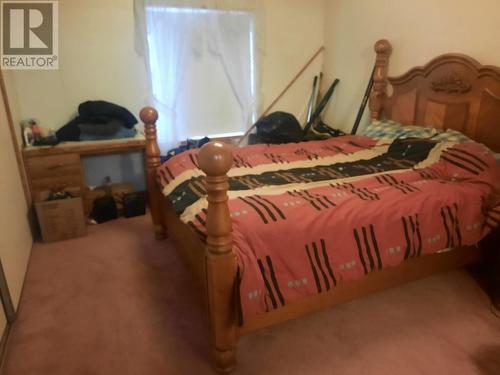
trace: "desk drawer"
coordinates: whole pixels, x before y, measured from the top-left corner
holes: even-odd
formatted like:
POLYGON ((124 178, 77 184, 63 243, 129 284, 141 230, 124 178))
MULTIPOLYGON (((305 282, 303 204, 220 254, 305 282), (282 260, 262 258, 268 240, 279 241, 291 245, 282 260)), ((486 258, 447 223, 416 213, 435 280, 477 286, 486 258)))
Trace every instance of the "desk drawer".
POLYGON ((66 154, 64 155, 38 156, 39 157, 28 158, 27 165, 31 179, 33 180, 51 178, 56 178, 56 179, 67 176, 80 176, 81 180, 81 168, 79 154, 66 154))
POLYGON ((53 177, 45 178, 35 178, 31 179, 31 185, 32 192, 36 192, 55 189, 63 189, 71 187, 82 187, 82 179, 81 175, 68 175, 66 176, 53 177))

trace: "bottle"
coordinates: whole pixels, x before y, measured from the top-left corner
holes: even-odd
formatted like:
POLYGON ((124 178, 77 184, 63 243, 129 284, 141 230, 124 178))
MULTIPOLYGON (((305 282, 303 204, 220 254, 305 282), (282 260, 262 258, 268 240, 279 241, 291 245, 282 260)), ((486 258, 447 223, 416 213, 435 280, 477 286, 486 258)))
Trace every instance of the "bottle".
POLYGON ((34 145, 34 138, 32 130, 30 126, 25 126, 23 130, 23 139, 26 147, 30 147, 34 145))

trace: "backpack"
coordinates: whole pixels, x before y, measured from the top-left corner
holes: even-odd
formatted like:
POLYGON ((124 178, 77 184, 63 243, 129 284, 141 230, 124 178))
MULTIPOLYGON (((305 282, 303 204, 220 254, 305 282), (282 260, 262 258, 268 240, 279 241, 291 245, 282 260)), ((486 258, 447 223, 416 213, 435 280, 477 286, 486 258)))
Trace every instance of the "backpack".
POLYGON ((257 143, 266 143, 277 144, 293 142, 299 142, 303 140, 303 131, 297 119, 292 114, 284 112, 274 112, 260 119, 255 125, 257 130, 256 135, 251 142, 257 140, 257 143))

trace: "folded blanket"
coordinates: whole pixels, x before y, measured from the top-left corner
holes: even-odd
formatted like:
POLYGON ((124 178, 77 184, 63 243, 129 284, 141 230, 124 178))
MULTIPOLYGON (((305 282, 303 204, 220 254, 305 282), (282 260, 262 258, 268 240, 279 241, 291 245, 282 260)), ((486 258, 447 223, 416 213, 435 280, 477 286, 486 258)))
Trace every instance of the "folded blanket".
POLYGON ((137 132, 135 128, 130 129, 125 127, 121 127, 117 132, 111 135, 100 134, 88 134, 84 133, 80 134, 80 141, 87 141, 106 140, 110 140, 128 138, 134 138, 137 132))
POLYGON ((87 122, 95 123, 94 119, 117 119, 121 121, 126 128, 132 128, 138 122, 134 115, 127 109, 116 104, 100 100, 98 101, 87 101, 79 105, 78 109, 79 115, 87 122))
POLYGON ((119 120, 115 119, 110 119, 103 123, 82 123, 78 125, 80 130, 81 134, 94 135, 102 135, 104 136, 109 135, 113 135, 117 132, 124 127, 123 122, 119 120))
MULTIPOLYGON (((78 108, 78 115, 58 130, 56 132, 57 139, 60 141, 80 141, 82 132, 80 125, 96 124, 105 125, 114 120, 120 121, 122 127, 132 129, 138 121, 132 113, 125 108, 115 104, 104 101, 87 101, 80 104, 78 108)), ((113 133, 109 127, 104 132, 111 134, 113 133)), ((88 133, 95 134, 95 131, 82 131, 88 133)), ((85 135, 83 138, 88 139, 85 135)), ((84 128, 88 130, 88 128, 84 126, 84 128)))

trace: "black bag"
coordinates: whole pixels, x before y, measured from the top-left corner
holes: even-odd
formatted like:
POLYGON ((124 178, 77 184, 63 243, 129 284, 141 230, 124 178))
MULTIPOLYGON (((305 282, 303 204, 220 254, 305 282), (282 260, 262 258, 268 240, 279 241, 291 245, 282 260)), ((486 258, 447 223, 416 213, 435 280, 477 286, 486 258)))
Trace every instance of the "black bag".
POLYGON ((90 217, 96 221, 97 223, 101 223, 109 221, 117 218, 118 216, 117 208, 116 203, 112 196, 106 196, 99 198, 95 199, 93 203, 93 208, 90 217))
POLYGON ((145 215, 146 208, 145 207, 145 198, 143 193, 137 192, 129 193, 123 196, 123 213, 124 217, 128 218, 136 216, 145 215))
POLYGON ((303 131, 297 119, 292 114, 284 112, 274 112, 259 120, 256 124, 256 137, 252 137, 252 142, 256 140, 256 143, 266 143, 277 144, 295 142, 299 142, 303 140, 303 131))

